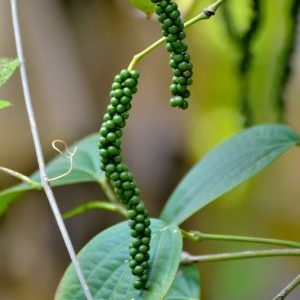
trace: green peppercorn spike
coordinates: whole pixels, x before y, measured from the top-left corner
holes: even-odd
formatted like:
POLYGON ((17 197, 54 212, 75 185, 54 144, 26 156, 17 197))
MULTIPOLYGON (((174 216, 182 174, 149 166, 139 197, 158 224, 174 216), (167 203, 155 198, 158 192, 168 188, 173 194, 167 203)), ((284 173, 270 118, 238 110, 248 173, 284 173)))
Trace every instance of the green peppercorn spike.
MULTIPOLYGON (((101 168, 110 180, 115 193, 122 203, 126 205, 129 222, 130 232, 133 239, 129 248, 129 265, 135 278, 133 285, 135 289, 139 290, 145 288, 148 279, 149 265, 148 261, 150 257, 149 255, 151 235, 150 224, 150 220, 146 209, 140 198, 140 191, 137 187, 132 174, 124 163, 121 154, 121 139, 131 105, 132 95, 136 93, 139 76, 137 71, 122 70, 119 74, 115 76, 110 95, 111 100, 103 119, 104 121, 99 132, 99 151, 101 164, 101 168)), ((174 22, 170 20, 167 23, 173 26, 174 22)), ((180 76, 185 76, 180 73, 180 76)))
POLYGON ((188 98, 190 93, 187 87, 192 84, 192 70, 193 66, 190 61, 190 57, 187 52, 188 48, 187 44, 183 41, 185 37, 184 26, 183 21, 182 23, 180 12, 176 3, 171 0, 150 0, 155 4, 156 8, 155 11, 158 16, 158 19, 161 25, 162 32, 166 39, 166 47, 168 52, 170 52, 170 59, 169 64, 173 71, 174 76, 170 90, 173 96, 170 100, 170 105, 173 107, 178 107, 182 109, 188 109, 188 98))

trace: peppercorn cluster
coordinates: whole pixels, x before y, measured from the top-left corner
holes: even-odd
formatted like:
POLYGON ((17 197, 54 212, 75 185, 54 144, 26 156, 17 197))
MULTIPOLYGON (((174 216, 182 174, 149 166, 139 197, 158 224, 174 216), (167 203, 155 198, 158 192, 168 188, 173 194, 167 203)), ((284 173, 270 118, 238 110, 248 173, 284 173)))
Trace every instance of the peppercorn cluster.
POLYGON ((175 3, 170 0, 151 0, 156 6, 156 13, 160 22, 163 35, 166 37, 166 44, 167 50, 170 54, 170 65, 173 70, 173 77, 172 84, 170 88, 172 95, 173 95, 170 101, 171 106, 175 107, 179 107, 183 109, 187 109, 189 104, 187 100, 190 96, 190 92, 187 87, 192 84, 193 65, 190 61, 190 56, 187 52, 188 48, 187 44, 183 41, 185 37, 184 26, 180 16, 180 12, 176 3, 175 3))
POLYGON ((123 132, 122 130, 125 126, 131 107, 132 96, 137 92, 137 88, 139 73, 135 71, 122 70, 119 74, 115 76, 110 95, 111 99, 103 119, 103 123, 100 132, 99 145, 100 153, 101 167, 107 178, 109 178, 116 194, 121 201, 126 205, 129 219, 129 225, 131 229, 131 235, 133 238, 129 248, 130 256, 129 263, 132 273, 135 277, 134 286, 137 290, 145 287, 148 279, 150 242, 151 238, 150 220, 148 214, 140 197, 140 191, 137 186, 132 174, 126 165, 122 162, 121 149, 121 139, 123 132))

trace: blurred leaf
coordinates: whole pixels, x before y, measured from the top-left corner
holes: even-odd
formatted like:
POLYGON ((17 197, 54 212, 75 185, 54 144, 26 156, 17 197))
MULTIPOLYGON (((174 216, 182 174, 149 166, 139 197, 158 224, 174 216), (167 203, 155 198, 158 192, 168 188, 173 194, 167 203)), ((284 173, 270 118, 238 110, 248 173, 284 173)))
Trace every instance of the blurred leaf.
MULTIPOLYGON (((98 201, 91 201, 83 204, 79 206, 74 208, 67 212, 63 214, 64 219, 68 219, 82 214, 87 212, 91 210, 100 209, 116 212, 118 212, 119 211, 117 206, 115 204, 104 201, 98 201)), ((124 211, 125 216, 127 217, 126 211, 124 211)))
POLYGON ((208 154, 192 169, 177 187, 169 199, 162 213, 161 218, 168 223, 180 224, 197 211, 211 202, 223 194, 231 190, 263 169, 279 156, 293 146, 300 143, 300 136, 287 126, 277 125, 264 125, 250 128, 241 132, 223 143, 208 154))
POLYGON ((198 269, 194 266, 180 266, 175 279, 165 299, 166 300, 200 300, 200 278, 198 269))
POLYGON ((5 100, 0 100, 0 110, 11 106, 11 103, 9 101, 5 100))
MULTIPOLYGON (((52 182, 51 183, 52 187, 88 182, 99 182, 104 179, 104 173, 100 170, 98 154, 98 135, 97 133, 84 138, 77 143, 77 151, 74 157, 72 172, 66 176, 52 182)), ((0 216, 7 209, 9 204, 18 197, 22 195, 23 192, 34 189, 33 187, 25 183, 23 183, 0 192, 0 216)), ((47 174, 50 179, 65 173, 69 168, 70 161, 61 156, 58 156, 47 164, 47 174)), ((40 182, 39 172, 35 172, 30 178, 35 181, 40 182)))
MULTIPOLYGON (((110 299, 119 299, 129 300, 133 299, 162 300, 167 293, 175 277, 180 261, 182 246, 182 239, 180 231, 177 226, 172 225, 168 226, 160 220, 152 220, 151 228, 153 233, 151 242, 150 261, 151 266, 148 284, 148 288, 142 292, 134 290, 133 285, 134 278, 131 273, 128 263, 128 249, 132 239, 127 222, 123 222, 107 229, 92 239, 78 254, 78 258, 88 285, 95 300, 110 299)), ((72 266, 69 266, 60 284, 56 295, 55 300, 86 300, 72 266)))
POLYGON ((19 66, 19 62, 18 59, 11 59, 1 58, 0 61, 0 87, 6 83, 7 81, 13 74, 18 67, 19 66))
POLYGON ((149 17, 153 14, 155 10, 155 5, 150 1, 152 0, 130 0, 131 5, 141 10, 149 17))

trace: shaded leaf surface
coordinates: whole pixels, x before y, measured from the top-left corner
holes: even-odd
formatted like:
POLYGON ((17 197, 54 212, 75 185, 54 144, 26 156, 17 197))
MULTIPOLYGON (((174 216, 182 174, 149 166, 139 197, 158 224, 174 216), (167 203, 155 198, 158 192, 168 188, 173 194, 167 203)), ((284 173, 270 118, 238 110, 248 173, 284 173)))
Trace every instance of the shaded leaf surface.
POLYGON ((210 203, 223 194, 231 190, 257 173, 274 161, 275 159, 286 151, 300 142, 300 136, 287 126, 279 125, 264 125, 250 128, 234 136, 217 147, 207 155, 188 173, 175 190, 169 199, 160 217, 168 223, 180 224, 193 214, 203 207, 210 203))
MULTIPOLYGON (((81 140, 77 143, 77 151, 74 158, 73 164, 73 168, 70 174, 50 183, 53 187, 88 182, 98 182, 104 179, 104 173, 100 170, 98 154, 98 134, 93 134, 81 140)), ((2 214, 7 208, 10 203, 17 198, 24 192, 34 188, 28 184, 23 183, 0 192, 0 214, 2 214)), ((69 161, 60 156, 47 163, 47 173, 49 178, 53 178, 66 172, 69 168, 69 161)), ((30 178, 35 181, 40 182, 39 172, 35 172, 30 178)))
MULTIPOLYGON (((151 267, 147 290, 141 292, 134 290, 132 286, 134 278, 128 265, 128 250, 131 239, 130 233, 127 222, 123 222, 107 229, 92 239, 77 255, 85 277, 95 300, 129 300, 133 299, 162 300, 167 293, 176 275, 181 256, 182 246, 182 238, 178 227, 174 225, 168 226, 161 221, 152 219, 152 224, 151 226, 153 234, 151 243, 150 260, 151 267)), ((67 270, 61 282, 56 295, 55 300, 85 300, 83 293, 72 266, 70 266, 67 270)))
POLYGON ((198 269, 194 266, 180 266, 175 279, 165 299, 166 300, 200 300, 200 278, 198 269))

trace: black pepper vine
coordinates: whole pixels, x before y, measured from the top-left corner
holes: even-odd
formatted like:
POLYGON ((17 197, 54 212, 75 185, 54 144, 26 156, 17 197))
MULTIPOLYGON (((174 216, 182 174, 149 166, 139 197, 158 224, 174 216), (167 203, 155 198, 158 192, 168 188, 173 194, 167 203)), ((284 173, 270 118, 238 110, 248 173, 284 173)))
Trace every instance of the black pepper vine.
POLYGON ((151 238, 150 220, 146 209, 140 197, 140 192, 134 179, 132 174, 124 163, 121 154, 121 139, 123 132, 131 107, 132 96, 137 92, 137 87, 139 75, 137 71, 122 70, 119 74, 115 76, 110 95, 110 103, 107 108, 107 111, 103 118, 103 123, 100 130, 99 147, 101 164, 101 168, 105 173, 106 177, 110 179, 112 185, 115 193, 124 205, 126 205, 129 219, 129 224, 133 240, 130 245, 129 250, 130 254, 129 265, 135 278, 134 285, 135 289, 143 289, 146 285, 148 279, 150 242, 151 238))
POLYGON ((189 104, 188 99, 190 95, 190 92, 187 87, 192 84, 193 66, 190 60, 190 56, 187 52, 188 48, 187 44, 183 41, 185 38, 184 25, 181 19, 181 16, 177 4, 169 0, 151 0, 156 6, 156 13, 160 22, 163 35, 166 37, 166 47, 168 52, 171 53, 169 63, 173 70, 173 80, 170 89, 173 96, 170 100, 170 105, 173 107, 178 107, 182 109, 187 109, 189 104))

